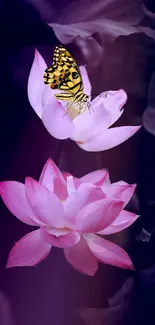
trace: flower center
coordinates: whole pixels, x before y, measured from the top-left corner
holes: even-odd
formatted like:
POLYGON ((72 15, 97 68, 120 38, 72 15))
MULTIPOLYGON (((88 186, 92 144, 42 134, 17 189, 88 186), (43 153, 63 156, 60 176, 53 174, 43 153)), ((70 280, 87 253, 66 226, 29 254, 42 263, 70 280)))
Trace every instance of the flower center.
POLYGON ((69 233, 70 232, 72 231, 68 228, 67 227, 59 228, 49 227, 51 226, 47 227, 46 226, 46 230, 48 233, 57 237, 65 235, 69 233))
POLYGON ((88 103, 82 102, 84 101, 80 101, 75 103, 73 102, 70 103, 69 101, 66 107, 66 111, 68 115, 69 115, 72 120, 79 115, 83 113, 88 110, 89 110, 89 108, 87 104, 88 103))

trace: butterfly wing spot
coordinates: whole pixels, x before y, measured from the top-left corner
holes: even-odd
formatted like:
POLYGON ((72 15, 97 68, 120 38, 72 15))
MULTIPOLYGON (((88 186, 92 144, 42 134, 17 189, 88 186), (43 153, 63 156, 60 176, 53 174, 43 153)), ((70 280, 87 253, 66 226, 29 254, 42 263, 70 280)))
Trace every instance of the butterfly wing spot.
POLYGON ((76 72, 72 72, 72 75, 73 79, 77 79, 79 76, 80 75, 76 72))

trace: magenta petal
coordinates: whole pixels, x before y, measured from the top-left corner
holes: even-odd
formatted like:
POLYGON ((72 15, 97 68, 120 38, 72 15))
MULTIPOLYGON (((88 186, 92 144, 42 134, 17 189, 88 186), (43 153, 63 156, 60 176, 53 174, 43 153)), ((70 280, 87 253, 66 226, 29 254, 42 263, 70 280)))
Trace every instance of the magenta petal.
POLYGON ((83 201, 81 196, 76 192, 74 192, 65 200, 64 205, 65 224, 66 227, 73 229, 75 228, 75 218, 77 214, 84 205, 85 203, 85 201, 83 201))
POLYGON ((54 176, 55 176, 53 172, 54 168, 53 164, 55 165, 52 160, 52 159, 49 158, 45 164, 43 168, 42 172, 39 179, 39 183, 40 183, 51 191, 55 190, 54 189, 54 176))
POLYGON ((96 259, 90 251, 84 239, 82 238, 77 244, 71 247, 67 248, 64 249, 64 253, 66 258, 68 261, 74 268, 83 273, 91 276, 95 275, 96 272, 98 268, 98 263, 96 259))
POLYGON ((96 258, 101 262, 122 268, 129 269, 134 269, 132 262, 128 254, 120 247, 115 244, 100 237, 96 235, 88 235, 87 237, 85 236, 89 248, 96 258))
POLYGON ((25 189, 27 197, 35 214, 36 218, 37 218, 46 225, 56 227, 60 227, 64 225, 63 218, 63 207, 61 203, 55 194, 33 179, 29 177, 27 177, 25 183, 25 189))
POLYGON ((109 178, 109 174, 107 170, 105 169, 100 170, 94 171, 80 178, 80 180, 84 183, 90 183, 97 186, 102 186, 107 178, 109 178))
POLYGON ((60 200, 65 200, 67 196, 67 192, 66 183, 62 174, 55 164, 52 159, 49 158, 46 163, 43 169, 40 177, 39 182, 47 188, 55 193, 60 200))
POLYGON ((85 233, 87 232, 90 233, 98 232, 109 226, 117 217, 121 211, 123 206, 123 202, 113 199, 104 199, 90 203, 81 210, 80 211, 76 218, 76 230, 85 233))
POLYGON ((76 215, 81 211, 83 207, 89 203, 105 198, 105 194, 103 193, 102 189, 97 187, 90 184, 83 184, 81 185, 80 185, 77 191, 77 192, 72 193, 66 200, 64 203, 65 222, 66 226, 75 228, 75 223, 76 215))
POLYGON ((71 173, 67 172, 63 172, 62 174, 65 181, 66 182, 67 181, 67 177, 72 176, 71 173))
POLYGON ((80 66, 80 71, 81 73, 84 86, 84 93, 88 95, 89 97, 91 94, 91 86, 88 76, 85 66, 80 66))
POLYGON ((117 183, 110 184, 106 189, 106 193, 108 197, 112 197, 113 198, 122 200, 124 203, 124 208, 127 205, 131 198, 135 190, 136 186, 136 184, 134 184, 130 185, 124 182, 123 181, 123 185, 122 182, 115 182, 117 183))
POLYGON ((51 97, 51 98, 48 102, 43 109, 42 116, 42 120, 44 125, 50 134, 54 137, 58 139, 65 139, 72 136, 72 135, 74 131, 74 127, 71 119, 62 106, 54 97, 51 97))
POLYGON ((95 152, 99 151, 106 150, 110 149, 120 144, 125 141, 132 136, 139 130, 141 126, 121 126, 123 127, 119 127, 111 128, 105 131, 99 133, 93 136, 87 141, 82 144, 81 143, 77 143, 83 150, 95 152))
POLYGON ((28 83, 28 97, 31 105, 39 117, 41 118, 43 105, 42 104, 42 95, 45 87, 46 87, 43 81, 43 77, 45 69, 47 68, 46 64, 44 60, 40 54, 36 49, 35 51, 35 55, 34 59, 29 76, 28 83))
POLYGON ((77 192, 81 196, 85 203, 84 203, 85 205, 92 202, 102 199, 106 198, 106 196, 103 190, 99 187, 92 184, 87 183, 83 183, 85 184, 82 184, 78 187, 77 192))
POLYGON ((103 230, 104 231, 99 232, 99 234, 106 235, 108 235, 119 232, 127 228, 135 222, 139 216, 133 213, 123 210, 122 210, 118 217, 117 217, 113 223, 103 230))
POLYGON ((38 229, 28 234, 18 241, 12 249, 9 255, 6 267, 9 268, 9 267, 22 266, 33 266, 37 264, 43 260, 49 254, 51 247, 51 245, 45 241, 44 241, 40 235, 40 229, 38 229))
POLYGON ((28 201, 25 195, 25 185, 21 183, 13 181, 6 181, 0 183, 0 192, 3 200, 8 209, 10 210, 12 214, 16 216, 19 220, 29 225, 36 225, 37 223, 33 220, 33 216, 34 214, 28 201))
POLYGON ((43 239, 49 243, 53 246, 61 248, 69 247, 74 245, 79 242, 80 238, 80 234, 76 232, 71 231, 64 235, 59 236, 53 235, 49 233, 42 229, 41 231, 43 239))

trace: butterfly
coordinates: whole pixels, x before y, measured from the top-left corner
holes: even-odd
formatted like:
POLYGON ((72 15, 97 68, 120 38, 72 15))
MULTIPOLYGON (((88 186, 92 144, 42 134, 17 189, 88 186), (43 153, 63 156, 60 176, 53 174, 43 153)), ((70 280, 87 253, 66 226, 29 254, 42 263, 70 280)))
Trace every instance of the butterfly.
POLYGON ((75 60, 71 54, 61 45, 57 45, 55 49, 53 58, 53 62, 51 67, 45 70, 43 79, 45 84, 46 84, 53 89, 59 89, 65 92, 61 92, 54 95, 59 100, 64 100, 69 101, 80 104, 80 111, 83 103, 87 105, 89 96, 84 93, 84 88, 82 78, 79 67, 78 66, 75 60))

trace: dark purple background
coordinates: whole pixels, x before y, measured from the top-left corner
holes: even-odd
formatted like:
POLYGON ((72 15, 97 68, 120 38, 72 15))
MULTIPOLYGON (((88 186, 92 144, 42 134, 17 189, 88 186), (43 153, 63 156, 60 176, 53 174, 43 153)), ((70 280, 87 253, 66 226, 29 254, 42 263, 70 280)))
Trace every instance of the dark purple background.
MULTIPOLYGON (((44 24, 36 11, 33 7, 16 0, 1 2, 0 6, 1 12, 1 41, 2 49, 0 53, 1 58, 0 65, 1 76, 0 80, 1 92, 1 138, 2 142, 1 151, 1 180, 15 180, 23 182, 27 175, 38 179, 41 170, 49 155, 64 170, 69 171, 78 177, 96 169, 105 167, 109 169, 112 181, 122 180, 132 183, 138 182, 138 194, 142 216, 141 220, 129 230, 112 237, 116 242, 128 250, 137 267, 148 267, 154 263, 154 240, 145 248, 142 260, 140 258, 143 247, 140 243, 135 243, 135 238, 144 226, 150 232, 155 224, 153 218, 155 205, 154 184, 151 180, 155 175, 155 150, 155 137, 143 130, 121 145, 108 151, 100 153, 88 153, 83 151, 71 141, 63 142, 51 137, 29 104, 27 96, 27 81, 34 54, 35 46, 50 65, 54 45, 59 43, 51 29, 44 24), (150 207, 148 202, 149 195, 153 196, 153 203, 150 207)), ((13 216, 2 203, 0 221, 0 290, 6 294, 11 304, 13 325, 83 325, 83 321, 78 315, 78 311, 82 306, 93 307, 108 307, 108 298, 116 292, 127 277, 133 275, 129 272, 109 266, 101 265, 95 277, 85 276, 79 273, 66 261, 62 250, 53 248, 50 255, 41 264, 33 268, 21 268, 5 269, 8 254, 15 242, 33 228, 23 224, 13 216)), ((93 93, 97 94, 107 89, 114 89, 125 88, 129 98, 125 108, 125 113, 116 125, 138 125, 141 121, 141 117, 147 105, 148 86, 154 69, 155 55, 155 48, 152 40, 141 34, 124 37, 119 37, 111 44, 105 44, 103 62, 95 71, 88 66, 90 79, 93 87, 93 93)), ((7 319, 9 312, 6 306, 6 297, 0 300, 0 325, 12 325, 11 320, 7 319)), ((67 46, 73 53, 77 59, 81 60, 80 50, 74 45, 67 46)), ((131 201, 130 210, 136 211, 138 207, 137 198, 131 201)))

